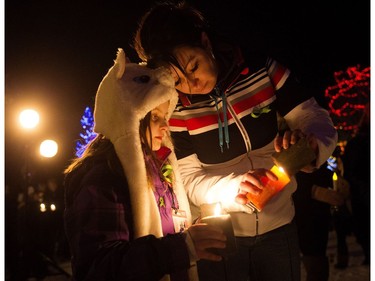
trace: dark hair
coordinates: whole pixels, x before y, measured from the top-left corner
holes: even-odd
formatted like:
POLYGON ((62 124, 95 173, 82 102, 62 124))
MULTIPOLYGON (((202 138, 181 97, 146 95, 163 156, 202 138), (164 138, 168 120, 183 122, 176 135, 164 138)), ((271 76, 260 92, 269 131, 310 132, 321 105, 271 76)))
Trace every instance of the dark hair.
POLYGON ((110 168, 117 173, 122 173, 122 169, 118 169, 121 165, 116 153, 113 145, 111 141, 101 134, 98 134, 87 146, 81 157, 74 158, 69 166, 64 170, 64 174, 67 174, 77 169, 82 166, 90 165, 90 164, 96 162, 94 161, 106 160, 110 168))
POLYGON ((201 33, 208 30, 208 25, 202 14, 197 10, 190 6, 185 2, 181 2, 174 4, 170 1, 157 4, 144 15, 141 20, 134 39, 133 46, 142 60, 147 62, 150 67, 155 67, 167 63, 171 63, 177 66, 179 65, 173 55, 173 51, 176 47, 185 45, 190 46, 197 46, 202 47, 201 40, 201 33))
MULTIPOLYGON (((145 117, 141 120, 140 119, 140 124, 139 131, 143 149, 144 150, 146 155, 150 157, 151 161, 158 167, 162 164, 153 150, 152 145, 152 141, 148 142, 147 139, 147 132, 149 133, 150 139, 151 141, 152 139, 152 132, 150 127, 151 113, 152 112, 148 112, 145 117)), ((153 174, 152 167, 151 163, 150 163, 146 161, 146 167, 147 177, 150 185, 153 186, 152 183, 153 178, 155 175, 153 174)), ((161 171, 159 171, 159 175, 161 178, 161 171)))
POLYGON ((146 154, 151 155, 153 154, 152 146, 152 142, 149 144, 147 141, 147 136, 146 138, 147 132, 150 134, 150 138, 152 139, 152 134, 150 126, 151 112, 148 112, 144 118, 140 120, 140 124, 139 131, 141 141, 146 154))

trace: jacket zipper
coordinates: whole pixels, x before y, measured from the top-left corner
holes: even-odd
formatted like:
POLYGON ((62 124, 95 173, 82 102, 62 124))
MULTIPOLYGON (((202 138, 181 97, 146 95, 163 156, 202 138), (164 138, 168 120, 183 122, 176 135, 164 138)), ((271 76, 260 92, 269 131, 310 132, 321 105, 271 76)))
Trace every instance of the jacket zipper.
MULTIPOLYGON (((252 149, 251 141, 247 132, 243 125, 243 124, 239 119, 233 108, 231 103, 227 100, 227 107, 240 131, 246 146, 247 153, 247 157, 249 160, 251 165, 251 169, 254 169, 253 163, 250 157, 250 153, 252 149)), ((256 229, 256 236, 260 235, 259 234, 259 221, 258 212, 255 208, 254 212, 256 217, 255 227, 256 229)), ((225 92, 224 98, 227 98, 227 93, 229 86, 225 92)), ((233 81, 238 80, 236 79, 240 76, 238 75, 233 81)), ((234 82, 230 83, 233 84, 233 83, 234 82)))

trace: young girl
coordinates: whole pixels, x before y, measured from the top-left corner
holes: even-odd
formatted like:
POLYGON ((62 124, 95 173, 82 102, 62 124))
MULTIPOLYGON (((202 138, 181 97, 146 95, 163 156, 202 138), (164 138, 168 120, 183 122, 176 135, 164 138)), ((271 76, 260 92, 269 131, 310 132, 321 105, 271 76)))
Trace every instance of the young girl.
POLYGON ((219 260, 222 258, 205 250, 208 248, 225 248, 225 237, 220 229, 202 224, 190 226, 191 218, 189 206, 184 190, 174 169, 176 161, 168 135, 168 120, 177 100, 172 79, 164 69, 151 70, 137 64, 125 63, 125 54, 120 49, 115 63, 101 83, 96 96, 94 116, 96 138, 89 144, 81 158, 75 159, 65 171, 66 177, 65 183, 66 195, 65 225, 72 255, 73 280, 196 280, 195 261, 199 259, 219 260))

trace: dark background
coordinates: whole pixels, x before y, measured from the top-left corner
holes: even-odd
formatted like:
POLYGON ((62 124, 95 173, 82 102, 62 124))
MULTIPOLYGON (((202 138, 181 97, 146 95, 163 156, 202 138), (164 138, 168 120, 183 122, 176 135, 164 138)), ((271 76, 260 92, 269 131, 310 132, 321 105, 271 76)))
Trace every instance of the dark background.
MULTIPOLYGON (((61 177, 63 169, 74 155, 76 142, 82 129, 80 120, 86 106, 93 106, 96 90, 102 78, 112 65, 118 47, 123 48, 132 61, 137 61, 137 57, 130 44, 140 16, 156 1, 115 1, 111 0, 95 1, 59 1, 55 0, 25 1, 5 0, 5 169, 6 183, 12 186, 18 185, 21 179, 21 169, 25 154, 24 146, 29 143, 32 162, 33 174, 39 181, 49 176, 61 177), (19 127, 17 118, 20 111, 27 107, 33 107, 40 112, 41 122, 34 132, 25 132, 19 127), (34 150, 39 141, 46 138, 55 139, 59 144, 59 151, 56 157, 49 159, 42 159, 34 150)), ((192 1, 204 11, 213 25, 230 30, 234 28, 245 38, 245 42, 249 48, 265 50, 282 61, 301 77, 302 81, 308 86, 316 89, 318 97, 322 98, 324 88, 334 84, 333 72, 358 64, 365 66, 370 66, 370 1, 359 0, 298 1, 298 4, 284 1, 219 0, 215 1, 192 1)))

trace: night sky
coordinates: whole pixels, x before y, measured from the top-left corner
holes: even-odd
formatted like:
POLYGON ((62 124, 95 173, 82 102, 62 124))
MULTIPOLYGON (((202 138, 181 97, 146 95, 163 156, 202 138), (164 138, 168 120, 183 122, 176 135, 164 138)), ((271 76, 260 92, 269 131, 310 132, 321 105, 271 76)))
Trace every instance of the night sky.
MULTIPOLYGON (((29 143, 35 173, 42 181, 45 176, 61 176, 62 171, 74 155, 76 142, 81 131, 80 120, 86 106, 93 106, 96 90, 102 78, 112 65, 118 47, 123 48, 132 61, 137 61, 137 56, 130 44, 140 16, 147 10, 154 1, 115 1, 111 0, 95 1, 59 1, 55 0, 25 1, 5 0, 5 161, 6 182, 13 186, 19 182, 24 155, 24 144, 29 143), (41 122, 36 131, 26 133, 18 125, 17 117, 21 109, 32 106, 40 112, 41 122), (56 139, 60 147, 58 155, 51 159, 42 159, 33 152, 38 141, 46 138, 56 139)), ((247 38, 246 43, 249 48, 265 50, 286 64, 301 77, 306 84, 320 91, 333 83, 333 72, 358 64, 370 66, 370 1, 347 0, 303 1, 297 6, 279 1, 222 0, 212 1, 192 1, 204 11, 212 24, 229 29, 236 27, 240 34, 247 38)))

